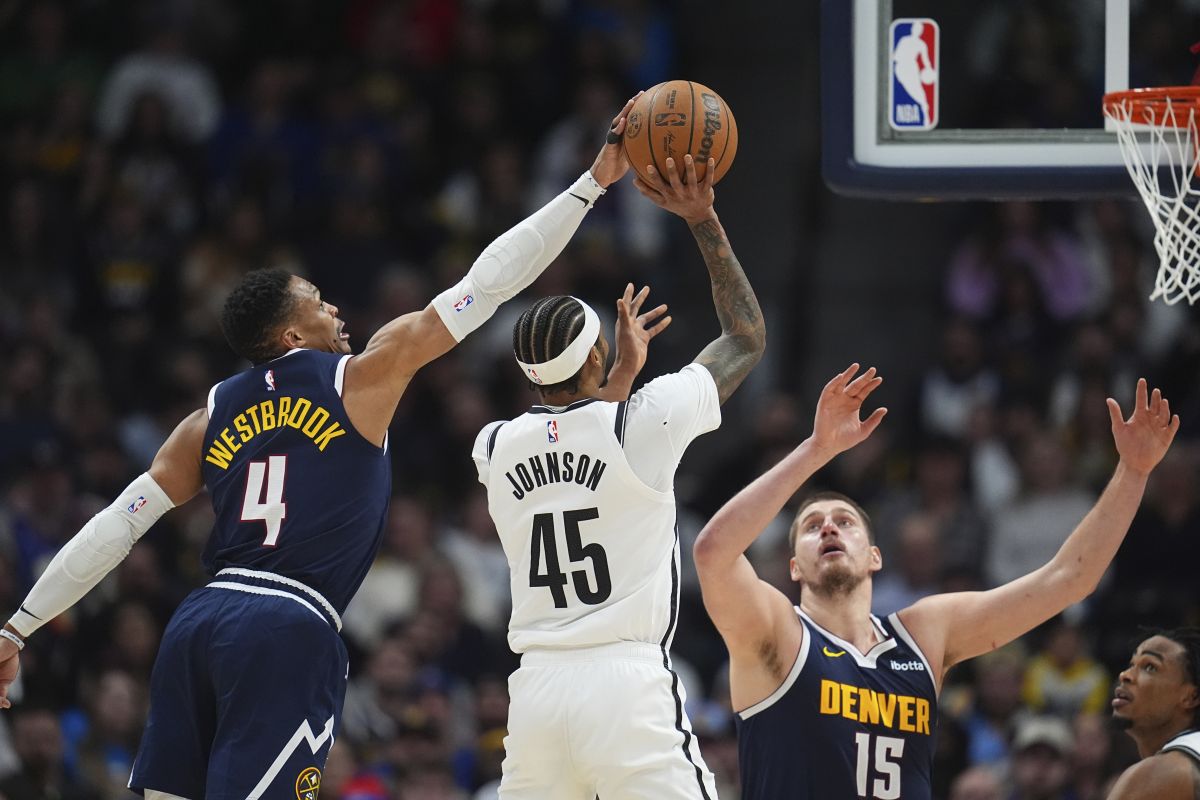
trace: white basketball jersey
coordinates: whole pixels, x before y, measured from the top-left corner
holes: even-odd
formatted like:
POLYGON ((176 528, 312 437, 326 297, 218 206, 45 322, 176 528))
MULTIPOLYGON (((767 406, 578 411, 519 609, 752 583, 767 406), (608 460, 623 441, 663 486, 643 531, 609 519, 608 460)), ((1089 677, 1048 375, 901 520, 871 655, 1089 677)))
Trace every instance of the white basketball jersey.
POLYGON ((1168 741, 1159 752, 1181 751, 1190 756, 1198 762, 1200 762, 1200 730, 1191 730, 1180 734, 1168 741))
POLYGON ((624 404, 585 399, 559 410, 541 406, 507 423, 493 423, 482 431, 473 454, 488 495, 489 508, 509 563, 513 604, 508 642, 515 653, 542 647, 577 647, 624 641, 645 642, 669 648, 678 607, 679 559, 675 501, 671 479, 687 440, 720 424, 715 385, 705 369, 696 367, 656 380, 624 404), (626 455, 627 418, 637 413, 645 438, 638 444, 660 468, 634 471, 626 455), (667 477, 665 490, 653 488, 638 476, 650 472, 667 477), (685 430, 680 440, 678 430, 674 450, 664 432, 669 424, 685 430), (662 443, 646 441, 658 435, 662 443))

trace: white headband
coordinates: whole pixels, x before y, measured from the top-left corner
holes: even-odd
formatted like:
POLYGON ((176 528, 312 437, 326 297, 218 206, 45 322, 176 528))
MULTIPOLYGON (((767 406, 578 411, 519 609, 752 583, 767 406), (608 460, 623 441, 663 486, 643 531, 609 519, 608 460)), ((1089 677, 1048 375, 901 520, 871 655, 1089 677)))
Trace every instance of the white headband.
POLYGON ((538 385, 553 385, 571 378, 583 366, 597 340, 600 330, 600 321, 595 311, 585 302, 573 297, 582 307, 585 315, 584 325, 581 332, 559 355, 543 363, 527 363, 516 360, 530 381, 538 385))

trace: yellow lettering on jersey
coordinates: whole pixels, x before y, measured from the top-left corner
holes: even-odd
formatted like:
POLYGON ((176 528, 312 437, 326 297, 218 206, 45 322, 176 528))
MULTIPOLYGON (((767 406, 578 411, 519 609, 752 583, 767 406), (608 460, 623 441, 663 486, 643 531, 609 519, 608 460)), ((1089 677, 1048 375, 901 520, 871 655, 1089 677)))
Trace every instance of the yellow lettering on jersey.
POLYGON ((254 424, 255 434, 261 433, 263 431, 259 421, 258 412, 258 406, 252 406, 246 409, 246 413, 250 418, 254 424))
POLYGON ((325 428, 321 434, 313 440, 319 450, 323 452, 325 448, 332 439, 346 434, 346 432, 336 420, 333 424, 325 428))
POLYGON ((225 443, 232 453, 236 453, 241 449, 242 445, 234 440, 229 432, 229 428, 226 428, 221 432, 220 437, 225 443))
MULTIPOLYGON (((262 430, 265 431, 273 430, 276 424, 274 420, 276 419, 273 401, 267 400, 260 403, 259 408, 261 418, 262 430)), ((282 398, 289 400, 291 398, 282 398)))
POLYGON ((293 407, 288 419, 288 426, 300 430, 305 421, 312 404, 308 399, 302 397, 295 400, 293 407))
POLYGON ((282 427, 286 425, 299 431, 311 439, 320 452, 324 452, 331 441, 346 434, 347 430, 336 421, 331 421, 331 412, 320 406, 315 406, 306 398, 293 398, 286 396, 263 401, 248 408, 232 420, 237 438, 226 427, 213 439, 204 460, 222 469, 228 469, 233 457, 245 443, 260 433, 282 427))
POLYGON ((839 716, 869 725, 880 725, 905 732, 930 735, 931 703, 925 698, 879 692, 872 689, 823 679, 820 686, 820 713, 824 715, 839 716))
POLYGON ((219 440, 215 439, 210 447, 208 454, 206 455, 205 460, 217 466, 222 469, 228 469, 233 453, 223 446, 219 440))

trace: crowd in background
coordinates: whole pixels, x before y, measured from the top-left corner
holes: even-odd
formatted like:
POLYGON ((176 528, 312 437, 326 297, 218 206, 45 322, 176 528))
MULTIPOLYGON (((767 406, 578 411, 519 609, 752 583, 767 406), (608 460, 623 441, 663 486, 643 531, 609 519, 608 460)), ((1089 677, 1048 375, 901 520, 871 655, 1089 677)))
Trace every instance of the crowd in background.
MULTIPOLYGON (((147 465, 168 432, 239 364, 224 343, 217 320, 223 298, 248 269, 276 265, 308 277, 340 308, 356 350, 389 318, 418 309, 463 272, 486 243, 562 189, 591 163, 611 116, 634 91, 686 71, 688 54, 670 25, 674 4, 645 0, 437 0, 89 2, 0 2, 0 576, 0 615, 14 609, 55 551, 147 465)), ((1111 687, 1141 626, 1200 621, 1195 565, 1200 562, 1200 320, 1184 309, 1148 303, 1148 242, 1135 208, 1117 201, 1072 206, 1014 203, 966 207, 945 273, 940 342, 913 344, 918 396, 901 399, 878 435, 832 464, 815 483, 851 494, 871 512, 886 568, 875 580, 875 611, 886 614, 932 592, 993 586, 1044 564, 1094 501, 1115 464, 1104 397, 1129 405, 1136 376, 1153 379, 1185 421, 1180 438, 1154 477, 1127 541, 1096 595, 1026 638, 954 671, 942 696, 935 781, 938 799, 1094 800, 1134 753, 1106 720, 1111 687)), ((395 486, 383 549, 344 618, 352 669, 342 729, 321 782, 322 798, 453 800, 494 798, 507 713, 508 570, 468 453, 483 424, 520 413, 534 399, 511 360, 510 331, 520 298, 460 348, 423 370, 402 401, 390 434, 395 486)), ((8 800, 122 797, 139 738, 156 644, 175 605, 204 580, 199 560, 213 517, 204 496, 168 514, 90 596, 30 639, 13 710, 0 715, 0 795, 8 800)), ((693 252, 685 226, 642 200, 626 180, 598 202, 572 244, 529 294, 574 293, 607 310, 630 279, 669 291, 679 325, 655 343, 645 377, 683 365, 705 341, 703 321, 713 317, 702 269, 676 269, 693 252)), ((726 413, 719 445, 685 460, 678 481, 683 548, 721 503, 805 436, 813 400, 770 373, 749 382, 726 413)), ((685 574, 675 654, 703 751, 727 798, 736 798, 737 763, 723 646, 703 614, 694 573, 685 574)), ((750 552, 760 574, 796 596, 786 576, 786 517, 781 517, 750 552)), ((775 336, 768 348, 804 357, 804 343, 775 336)))

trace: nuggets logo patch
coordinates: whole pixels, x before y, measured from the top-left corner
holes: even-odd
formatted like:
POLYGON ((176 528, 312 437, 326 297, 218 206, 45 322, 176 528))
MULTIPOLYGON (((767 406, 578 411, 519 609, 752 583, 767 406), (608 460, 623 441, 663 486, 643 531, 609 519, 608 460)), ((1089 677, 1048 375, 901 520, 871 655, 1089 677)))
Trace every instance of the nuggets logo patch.
POLYGON ((295 788, 297 800, 317 800, 320 787, 321 778, 321 774, 320 770, 314 767, 308 767, 303 770, 297 778, 295 788))

